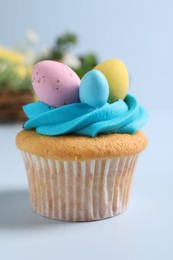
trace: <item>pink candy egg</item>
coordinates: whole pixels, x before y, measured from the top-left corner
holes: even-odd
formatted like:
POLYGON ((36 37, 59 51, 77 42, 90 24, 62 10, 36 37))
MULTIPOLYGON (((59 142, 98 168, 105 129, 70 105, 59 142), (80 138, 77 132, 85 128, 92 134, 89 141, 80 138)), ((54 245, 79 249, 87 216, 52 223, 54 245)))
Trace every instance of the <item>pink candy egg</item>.
POLYGON ((49 60, 45 60, 37 63, 33 68, 32 79, 32 85, 34 90, 40 101, 41 101, 51 106, 59 107, 65 105, 73 103, 79 102, 79 91, 80 79, 76 73, 69 67, 62 63, 54 61, 49 60))

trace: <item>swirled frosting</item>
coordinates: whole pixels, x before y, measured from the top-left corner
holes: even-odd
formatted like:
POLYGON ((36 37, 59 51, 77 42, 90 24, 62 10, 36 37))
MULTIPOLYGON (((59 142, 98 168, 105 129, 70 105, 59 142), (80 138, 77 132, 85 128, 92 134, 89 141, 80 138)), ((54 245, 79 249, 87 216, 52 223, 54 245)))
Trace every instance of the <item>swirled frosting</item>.
POLYGON ((134 133, 145 125, 148 119, 148 115, 146 111, 140 106, 134 96, 128 94, 124 100, 119 99, 115 102, 111 104, 107 103, 100 108, 94 108, 84 103, 75 103, 63 106, 58 108, 50 106, 40 101, 33 103, 27 105, 23 107, 24 111, 28 118, 24 125, 24 129, 28 130, 31 129, 36 129, 36 132, 40 134, 52 136, 68 134, 75 134, 89 136, 94 137, 100 134, 121 133, 128 133, 132 134, 134 133))

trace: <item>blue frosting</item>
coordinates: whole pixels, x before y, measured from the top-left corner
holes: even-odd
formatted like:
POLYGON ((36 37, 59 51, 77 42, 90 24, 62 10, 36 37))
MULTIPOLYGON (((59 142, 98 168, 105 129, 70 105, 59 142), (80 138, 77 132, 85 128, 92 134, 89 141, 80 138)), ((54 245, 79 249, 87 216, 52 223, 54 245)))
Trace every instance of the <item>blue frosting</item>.
POLYGON ((27 130, 32 129, 36 129, 36 132, 40 134, 52 136, 68 134, 75 134, 89 136, 94 137, 99 134, 120 133, 128 133, 133 134, 138 130, 145 125, 148 119, 148 115, 146 111, 140 106, 135 98, 131 95, 127 95, 124 101, 123 100, 119 100, 111 104, 107 103, 100 108, 94 108, 86 104, 82 103, 75 103, 57 108, 55 107, 51 107, 40 101, 33 103, 27 105, 23 107, 25 113, 29 119, 25 123, 23 128, 27 130))

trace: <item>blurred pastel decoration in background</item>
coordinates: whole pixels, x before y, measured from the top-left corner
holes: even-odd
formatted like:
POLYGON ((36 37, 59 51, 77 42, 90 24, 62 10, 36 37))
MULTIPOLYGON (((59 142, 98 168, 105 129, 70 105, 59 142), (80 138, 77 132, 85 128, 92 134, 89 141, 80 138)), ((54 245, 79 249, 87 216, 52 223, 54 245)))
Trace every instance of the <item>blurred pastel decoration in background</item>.
POLYGON ((31 77, 33 64, 36 58, 36 53, 35 55, 33 46, 37 42, 38 38, 36 34, 30 30, 26 34, 24 41, 15 47, 8 48, 5 46, 0 46, 0 122, 4 122, 21 121, 25 119, 22 110, 23 105, 34 100, 34 97, 31 88, 31 77))
POLYGON ((32 90, 31 83, 31 78, 33 67, 33 65, 39 61, 47 59, 61 62, 70 67, 75 71, 77 75, 81 78, 89 71, 97 65, 98 61, 97 55, 95 53, 77 54, 76 55, 73 49, 76 47, 78 41, 77 36, 73 33, 64 33, 56 38, 55 43, 47 48, 42 49, 38 51, 35 47, 39 41, 39 36, 35 32, 31 30, 27 30, 23 41, 19 43, 14 47, 8 48, 5 46, 0 46, 0 122, 8 122, 23 121, 25 120, 25 116, 22 110, 22 106, 26 104, 35 101, 36 97, 32 90))
POLYGON ((30 89, 31 82, 30 79, 32 71, 32 66, 36 59, 36 54, 33 47, 38 41, 38 37, 35 33, 30 30, 26 32, 26 36, 23 42, 12 48, 8 48, 4 46, 0 46, 0 89, 11 90, 23 90, 30 89))
POLYGON ((14 50, 5 48, 6 47, 0 47, 0 88, 1 90, 5 90, 28 89, 30 86, 30 78, 32 69, 31 65, 26 63, 26 58, 24 54, 14 50))

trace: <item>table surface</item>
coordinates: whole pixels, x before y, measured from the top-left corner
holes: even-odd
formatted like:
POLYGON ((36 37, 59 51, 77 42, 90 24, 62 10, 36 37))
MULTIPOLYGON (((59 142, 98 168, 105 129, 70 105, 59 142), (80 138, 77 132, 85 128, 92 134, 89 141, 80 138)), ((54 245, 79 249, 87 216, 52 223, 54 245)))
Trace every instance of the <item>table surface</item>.
POLYGON ((148 124, 144 130, 149 139, 149 147, 142 153, 137 166, 130 200, 127 211, 121 215, 108 219, 100 221, 79 223, 71 223, 52 220, 42 217, 33 212, 30 207, 25 170, 23 162, 19 152, 15 146, 15 137, 17 132, 21 129, 21 125, 17 124, 9 125, 0 125, 0 259, 4 260, 51 259, 76 259, 98 259, 142 260, 155 259, 173 259, 173 252, 172 248, 173 238, 173 183, 171 147, 173 143, 172 135, 173 131, 172 113, 165 111, 154 111, 150 113, 150 119, 148 124), (165 122, 171 122, 163 126, 160 118, 164 118, 165 122))

